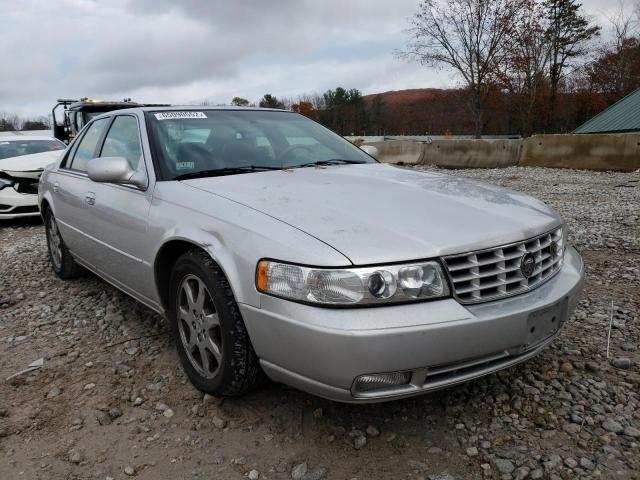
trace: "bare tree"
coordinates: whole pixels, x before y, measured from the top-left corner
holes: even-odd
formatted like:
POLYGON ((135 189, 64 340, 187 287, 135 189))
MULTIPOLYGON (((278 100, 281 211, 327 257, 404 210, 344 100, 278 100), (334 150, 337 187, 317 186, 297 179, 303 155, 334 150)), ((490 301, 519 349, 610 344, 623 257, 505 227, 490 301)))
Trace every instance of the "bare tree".
MULTIPOLYGON (((604 46, 598 50, 601 56, 613 53, 612 57, 615 59, 613 69, 610 73, 612 93, 615 98, 619 98, 628 92, 627 84, 630 77, 631 77, 630 70, 632 62, 631 57, 634 52, 629 43, 631 39, 637 35, 638 31, 638 19, 637 15, 640 11, 638 9, 634 12, 629 8, 624 0, 620 0, 616 11, 612 14, 607 16, 614 38, 612 44, 604 46)), ((640 8, 640 1, 635 7, 640 8)))
POLYGON ((501 73, 504 85, 514 95, 519 111, 521 133, 525 136, 531 135, 533 131, 533 113, 540 87, 545 83, 546 79, 545 73, 550 59, 551 47, 548 36, 546 34, 547 28, 541 4, 535 0, 525 0, 520 12, 514 21, 507 40, 507 54, 502 65, 501 73))
POLYGON ((619 0, 616 11, 606 16, 612 30, 614 37, 614 42, 616 50, 620 50, 623 46, 624 40, 638 34, 640 15, 640 0, 633 6, 629 6, 626 0, 619 0))
POLYGON ((594 37, 599 35, 600 27, 591 24, 589 19, 581 12, 582 5, 575 0, 545 0, 544 5, 549 23, 547 33, 551 46, 551 53, 549 74, 551 91, 550 102, 550 111, 549 127, 554 132, 556 128, 556 117, 557 95, 560 84, 570 63, 583 56, 587 53, 588 42, 594 37))
POLYGON ((475 122, 475 136, 479 138, 482 132, 484 108, 489 86, 497 76, 498 67, 503 61, 506 51, 506 39, 522 4, 522 0, 448 0, 443 5, 434 0, 424 0, 412 21, 412 26, 408 31, 410 37, 406 50, 399 55, 421 62, 425 65, 450 67, 460 75, 469 90, 472 110, 475 122))
POLYGON ((640 86, 640 39, 638 35, 640 31, 640 23, 633 6, 622 0, 614 12, 605 16, 608 21, 609 41, 602 43, 595 49, 593 59, 581 69, 581 76, 577 77, 581 83, 580 88, 601 95, 606 104, 614 103, 640 86))

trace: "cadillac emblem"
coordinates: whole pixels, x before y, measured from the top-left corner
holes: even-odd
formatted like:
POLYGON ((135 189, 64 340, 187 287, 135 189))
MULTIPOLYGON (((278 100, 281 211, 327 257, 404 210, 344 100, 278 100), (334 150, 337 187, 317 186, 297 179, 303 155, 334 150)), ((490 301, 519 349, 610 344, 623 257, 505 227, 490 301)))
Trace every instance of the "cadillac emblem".
POLYGON ((520 269, 522 274, 525 278, 529 278, 533 275, 536 265, 536 261, 534 255, 531 253, 527 253, 522 257, 520 265, 520 269))

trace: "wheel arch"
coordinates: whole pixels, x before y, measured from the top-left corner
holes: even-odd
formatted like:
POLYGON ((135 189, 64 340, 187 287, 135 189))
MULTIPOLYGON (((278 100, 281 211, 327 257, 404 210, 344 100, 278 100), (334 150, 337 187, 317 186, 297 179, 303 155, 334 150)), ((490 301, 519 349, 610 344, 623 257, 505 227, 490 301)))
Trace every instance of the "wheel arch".
POLYGON ((44 197, 40 203, 40 214, 43 220, 44 221, 47 210, 52 210, 49 200, 45 198, 44 197))
POLYGON ((40 208, 41 213, 44 217, 45 212, 49 209, 51 209, 51 207, 48 200, 46 199, 44 199, 41 201, 40 208))
MULTIPOLYGON (((161 306, 166 310, 168 308, 169 286, 173 267, 180 256, 189 250, 194 249, 198 249, 204 251, 213 261, 229 281, 229 277, 221 263, 206 247, 188 239, 177 238, 166 241, 159 249, 154 259, 153 270, 155 282, 161 306)), ((235 289, 231 286, 232 291, 235 289)))
POLYGON ((49 192, 45 191, 39 200, 39 206, 40 214, 44 222, 45 212, 49 210, 55 215, 55 210, 53 206, 53 202, 49 192))

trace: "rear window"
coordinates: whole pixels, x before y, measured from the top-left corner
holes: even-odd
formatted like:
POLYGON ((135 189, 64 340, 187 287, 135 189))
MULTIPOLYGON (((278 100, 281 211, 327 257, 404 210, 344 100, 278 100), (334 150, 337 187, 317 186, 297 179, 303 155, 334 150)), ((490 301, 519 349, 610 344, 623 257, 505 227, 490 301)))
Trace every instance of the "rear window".
POLYGON ((22 140, 15 140, 3 141, 0 136, 0 159, 4 159, 9 158, 50 151, 62 150, 66 148, 66 145, 59 141, 54 139, 48 140, 32 140, 28 139, 22 140))

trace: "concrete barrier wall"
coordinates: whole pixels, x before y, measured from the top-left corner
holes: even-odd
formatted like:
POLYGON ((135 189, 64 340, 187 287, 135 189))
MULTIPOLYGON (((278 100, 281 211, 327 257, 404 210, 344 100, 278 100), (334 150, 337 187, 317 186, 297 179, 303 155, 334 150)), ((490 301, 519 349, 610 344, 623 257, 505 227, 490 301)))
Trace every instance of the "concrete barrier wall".
POLYGON ((446 168, 502 168, 517 165, 522 141, 518 140, 495 140, 491 141, 477 140, 437 140, 423 144, 424 155, 421 162, 430 165, 435 165, 446 168))
POLYGON ((571 134, 567 135, 539 135, 530 137, 524 140, 520 160, 521 165, 559 168, 582 169, 605 171, 609 170, 626 171, 632 171, 640 169, 640 134, 571 134))
POLYGON ((417 164, 422 164, 424 155, 424 143, 416 141, 406 141, 403 140, 399 141, 368 142, 365 144, 375 146, 378 150, 378 159, 382 162, 386 163, 417 164))
POLYGON ((524 165, 554 168, 569 168, 574 169, 632 171, 640 169, 640 134, 617 134, 583 135, 565 134, 567 135, 540 135, 521 140, 437 140, 426 142, 402 140, 379 142, 365 142, 378 148, 380 161, 387 163, 419 164, 439 166, 445 168, 501 168, 516 165, 524 165))
POLYGON ((439 166, 445 168, 498 168, 517 165, 522 140, 494 140, 490 141, 476 140, 436 140, 429 142, 410 141, 398 140, 400 141, 369 142, 365 144, 375 146, 379 152, 379 160, 386 163, 421 164, 439 166))

